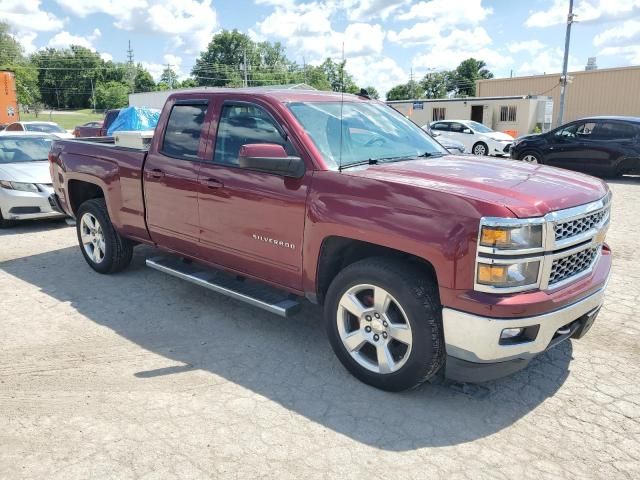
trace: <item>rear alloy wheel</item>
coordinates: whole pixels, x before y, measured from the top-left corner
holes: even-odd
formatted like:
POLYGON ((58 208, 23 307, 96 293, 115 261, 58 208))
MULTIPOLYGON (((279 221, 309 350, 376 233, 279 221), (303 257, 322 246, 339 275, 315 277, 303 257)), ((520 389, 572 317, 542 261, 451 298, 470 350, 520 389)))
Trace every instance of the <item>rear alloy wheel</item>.
POLYGON ((474 155, 480 156, 484 156, 488 155, 488 148, 486 144, 482 142, 477 142, 473 147, 472 151, 474 155))
POLYGON ((119 235, 113 226, 109 217, 104 198, 95 198, 85 202, 78 208, 76 227, 78 240, 83 255, 88 264, 97 272, 106 274, 113 273, 123 270, 131 261, 133 253, 133 243, 119 235))
POLYGON ((435 374, 444 363, 444 343, 442 331, 441 306, 439 300, 437 284, 424 270, 402 259, 380 257, 366 259, 353 263, 341 271, 331 283, 325 299, 324 312, 327 332, 332 348, 343 365, 358 379, 377 388, 392 391, 406 390, 420 384, 435 374))
POLYGON ((526 163, 535 164, 540 164, 539 159, 537 155, 532 153, 525 153, 521 158, 522 161, 526 163))

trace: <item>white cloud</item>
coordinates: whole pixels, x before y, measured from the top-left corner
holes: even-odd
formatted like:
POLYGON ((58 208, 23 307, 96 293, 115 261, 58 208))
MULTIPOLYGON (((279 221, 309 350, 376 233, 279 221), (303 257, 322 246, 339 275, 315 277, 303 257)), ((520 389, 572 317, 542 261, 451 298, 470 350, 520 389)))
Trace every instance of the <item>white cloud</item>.
POLYGON ((111 54, 104 52, 99 54, 102 60, 106 62, 113 61, 113 57, 111 54))
POLYGON ((603 56, 621 56, 625 58, 629 64, 634 65, 640 64, 640 44, 623 46, 611 47, 607 47, 598 52, 598 55, 603 56))
POLYGON ((363 56, 348 59, 346 67, 348 71, 354 78, 356 84, 362 87, 375 86, 379 91, 382 99, 385 95, 394 85, 407 82, 408 77, 408 73, 404 70, 390 57, 379 55, 363 56))
POLYGON ((2 5, 0 13, 0 20, 6 21, 17 31, 39 32, 46 31, 54 31, 63 27, 64 22, 54 15, 43 10, 40 5, 42 1, 38 0, 27 1, 23 0, 2 0, 2 5))
POLYGON ((485 61, 489 70, 498 70, 506 68, 513 64, 513 58, 507 55, 502 54, 493 49, 487 48, 474 49, 466 48, 445 48, 441 49, 429 49, 424 53, 415 56, 412 63, 414 67, 419 70, 433 70, 452 69, 456 67, 463 61, 471 57, 485 61))
POLYGON ((441 33, 441 26, 435 21, 431 21, 429 22, 425 22, 415 23, 412 27, 406 28, 397 32, 392 30, 388 32, 388 39, 392 42, 400 44, 405 47, 432 42, 435 42, 441 33))
POLYGON ((639 45, 640 43, 640 20, 631 19, 626 21, 621 24, 609 29, 603 31, 594 38, 593 44, 597 47, 605 47, 639 45))
POLYGON ((410 3, 410 0, 347 0, 342 3, 342 8, 348 12, 348 19, 352 21, 362 21, 371 20, 379 17, 384 20, 404 5, 410 3))
POLYGON ((493 11, 491 8, 482 6, 482 0, 433 0, 414 3, 408 11, 398 16, 398 20, 436 20, 443 28, 449 26, 455 25, 476 24, 485 20, 493 11))
POLYGON ((176 75, 176 79, 179 80, 189 75, 182 70, 183 59, 181 57, 171 54, 165 54, 163 57, 164 63, 145 62, 145 61, 139 63, 149 72, 156 82, 160 80, 162 74, 169 64, 176 75))
POLYGON ((22 46, 26 54, 30 54, 36 51, 37 48, 34 42, 37 37, 37 33, 33 32, 20 32, 20 33, 12 35, 22 46))
MULTIPOLYGON (((518 75, 532 75, 558 73, 562 72, 563 50, 560 48, 555 48, 551 49, 546 49, 534 56, 529 60, 521 64, 514 73, 518 75)), ((577 59, 570 55, 569 62, 568 71, 576 71, 584 69, 584 65, 580 65, 577 59)))
MULTIPOLYGON (((630 17, 640 13, 640 0, 584 0, 575 3, 574 12, 578 21, 582 23, 590 22, 594 23, 630 17)), ((568 2, 565 0, 554 0, 551 6, 546 10, 533 11, 524 24, 528 27, 544 27, 553 26, 566 23, 568 12, 568 2)))
POLYGON ((217 13, 210 0, 56 0, 58 4, 71 14, 83 18, 96 13, 102 13, 114 17, 114 27, 124 30, 134 30, 138 32, 155 32, 174 36, 172 45, 176 48, 184 46, 184 52, 197 54, 205 48, 218 27, 217 13))
POLYGON ((287 3, 278 3, 273 12, 262 21, 257 23, 249 32, 255 40, 276 39, 284 41, 287 45, 301 55, 309 56, 309 63, 328 57, 340 57, 342 53, 342 46, 347 57, 363 56, 382 53, 385 33, 381 25, 358 22, 348 24, 343 32, 333 30, 331 18, 338 8, 335 4, 328 2, 314 2, 303 4, 291 4, 287 3))
POLYGON ((546 47, 543 43, 537 40, 530 40, 528 41, 524 41, 512 43, 508 46, 508 50, 512 53, 517 54, 515 53, 526 52, 532 55, 546 47))
POLYGON ((83 36, 74 35, 66 31, 62 31, 53 36, 48 42, 47 47, 61 49, 70 47, 72 45, 77 45, 96 51, 92 42, 100 36, 100 30, 96 29, 91 35, 85 37, 83 36))

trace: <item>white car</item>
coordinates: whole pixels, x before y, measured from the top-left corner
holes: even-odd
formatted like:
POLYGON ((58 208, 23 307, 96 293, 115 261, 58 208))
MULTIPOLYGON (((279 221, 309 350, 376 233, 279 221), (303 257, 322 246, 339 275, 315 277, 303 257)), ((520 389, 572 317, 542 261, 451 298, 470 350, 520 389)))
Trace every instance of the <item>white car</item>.
POLYGON ((465 147, 466 151, 479 155, 507 156, 514 141, 513 137, 505 133, 495 131, 478 122, 467 120, 444 120, 431 122, 428 127, 434 134, 436 133, 443 137, 461 142, 465 147))
POLYGON ((25 132, 33 132, 50 134, 58 138, 66 138, 64 139, 75 138, 72 134, 66 131, 55 122, 35 121, 20 121, 8 125, 4 130, 0 132, 0 136, 16 134, 22 134, 25 132))
POLYGON ((49 198, 53 193, 52 182, 49 169, 48 155, 52 142, 55 138, 47 134, 26 133, 0 136, 0 227, 7 226, 14 220, 23 220, 41 218, 61 218, 65 216, 54 210, 49 203, 49 198))

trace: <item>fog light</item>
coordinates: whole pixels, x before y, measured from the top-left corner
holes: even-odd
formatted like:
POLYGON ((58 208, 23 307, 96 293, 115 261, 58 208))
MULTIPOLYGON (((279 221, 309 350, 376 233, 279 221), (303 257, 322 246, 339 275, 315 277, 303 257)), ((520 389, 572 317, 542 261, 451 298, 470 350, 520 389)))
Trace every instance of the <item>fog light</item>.
POLYGON ((524 330, 524 328, 508 328, 502 330, 500 337, 501 340, 506 340, 515 338, 522 334, 524 330))

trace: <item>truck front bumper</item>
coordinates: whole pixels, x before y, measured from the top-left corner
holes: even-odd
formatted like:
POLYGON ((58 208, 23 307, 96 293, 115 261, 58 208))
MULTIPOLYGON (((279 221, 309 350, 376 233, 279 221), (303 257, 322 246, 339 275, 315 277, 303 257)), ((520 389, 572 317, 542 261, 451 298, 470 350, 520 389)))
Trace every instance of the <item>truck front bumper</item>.
POLYGON ((471 314, 448 308, 443 308, 443 323, 447 356, 445 372, 446 377, 456 381, 474 383, 489 381, 508 375, 526 367, 534 356, 570 338, 581 338, 591 327, 603 303, 605 287, 579 301, 549 313, 523 318, 492 318, 471 314), (520 338, 501 338, 504 329, 523 329, 520 338))

